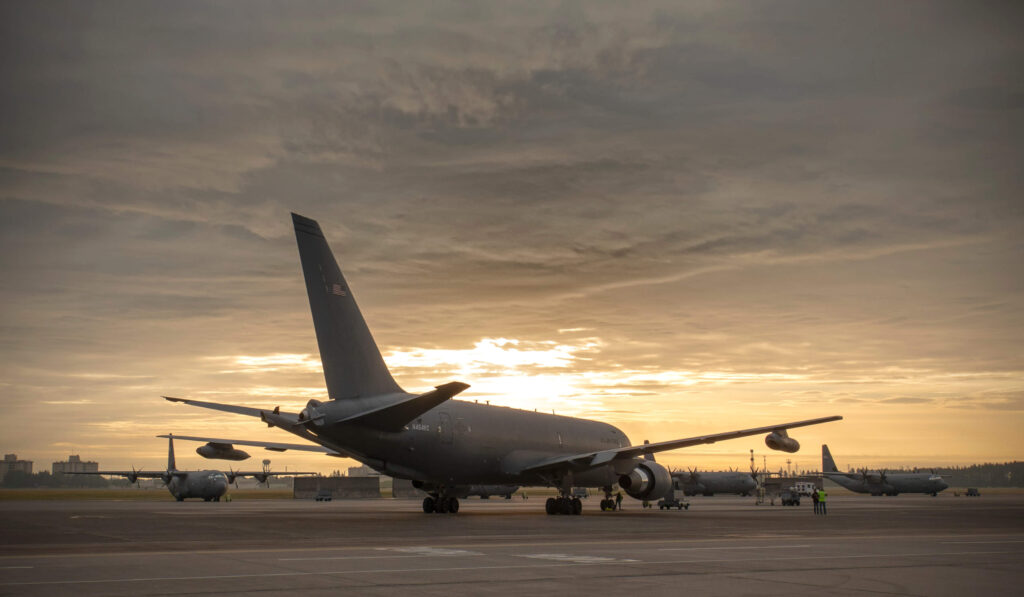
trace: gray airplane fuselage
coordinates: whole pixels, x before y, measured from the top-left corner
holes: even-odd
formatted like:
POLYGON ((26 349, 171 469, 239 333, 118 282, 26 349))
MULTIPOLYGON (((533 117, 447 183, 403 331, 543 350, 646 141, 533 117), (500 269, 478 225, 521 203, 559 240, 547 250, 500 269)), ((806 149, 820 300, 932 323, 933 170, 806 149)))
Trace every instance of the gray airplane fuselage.
MULTIPOLYGON (((569 497, 574 487, 600 487, 609 492, 615 483, 636 499, 656 498, 672 490, 669 469, 641 457, 662 451, 765 433, 770 448, 790 429, 842 419, 834 416, 634 446, 620 429, 603 422, 452 399, 470 386, 460 381, 450 381, 418 395, 404 391, 391 374, 317 221, 291 214, 329 401, 310 400, 300 413, 168 397, 169 401, 260 418, 263 422, 302 437, 335 456, 352 457, 386 475, 408 480, 431 495, 423 501, 424 512, 458 511, 457 498, 479 485, 558 487, 560 497, 545 504, 547 513, 580 514, 580 504, 569 497)), ((284 450, 292 447, 277 443, 217 438, 205 440, 231 450, 234 443, 284 450)))
POLYGON ((940 477, 927 473, 888 473, 884 475, 884 481, 882 475, 873 476, 870 472, 866 475, 856 473, 846 475, 828 474, 828 478, 847 489, 859 493, 868 493, 874 495, 896 495, 900 493, 918 493, 935 494, 948 488, 948 484, 940 477))
MULTIPOLYGON (((330 422, 344 417, 353 406, 340 401, 325 402, 318 410, 326 415, 320 425, 312 425, 308 428, 320 438, 356 456, 365 463, 386 474, 403 479, 444 481, 453 485, 550 485, 552 480, 539 474, 516 474, 523 466, 548 458, 630 446, 627 436, 614 426, 602 422, 457 400, 450 400, 415 419, 398 432, 374 431, 361 426, 330 422)), ((576 486, 595 487, 612 486, 619 476, 610 465, 575 474, 571 483, 576 486)), ((629 467, 619 460, 615 467, 620 469, 629 467)), ((389 402, 402 399, 396 395, 389 402)))
POLYGON ((756 489, 756 483, 749 473, 726 471, 724 472, 699 472, 695 474, 687 472, 673 474, 676 489, 683 491, 686 496, 700 495, 711 496, 715 494, 733 494, 748 495, 756 489))
POLYGON ((215 470, 203 470, 201 471, 193 471, 172 473, 166 485, 169 492, 179 501, 191 498, 201 498, 206 501, 218 499, 226 494, 228 487, 227 477, 223 472, 215 470))
POLYGON ((949 486, 940 476, 930 473, 888 473, 877 471, 867 471, 851 473, 844 473, 839 470, 827 445, 822 444, 822 474, 848 490, 859 493, 868 493, 872 495, 897 495, 901 493, 923 493, 935 495, 949 486))

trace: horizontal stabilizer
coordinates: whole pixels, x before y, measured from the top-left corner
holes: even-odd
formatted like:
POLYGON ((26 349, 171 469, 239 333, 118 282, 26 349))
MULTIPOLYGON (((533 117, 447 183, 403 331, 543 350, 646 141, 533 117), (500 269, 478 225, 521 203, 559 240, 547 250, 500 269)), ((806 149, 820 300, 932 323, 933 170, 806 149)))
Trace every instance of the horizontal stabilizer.
POLYGON ((395 432, 400 431, 407 424, 426 412, 446 401, 471 386, 461 382, 451 382, 437 387, 432 391, 419 395, 367 412, 359 413, 338 422, 357 424, 384 431, 395 432))
MULTIPOLYGON (((200 407, 257 417, 261 417, 263 409, 209 402, 200 401, 189 399, 178 398, 167 396, 162 396, 167 400, 173 402, 178 402, 200 407)), ((159 436, 163 438, 168 436, 159 436)))

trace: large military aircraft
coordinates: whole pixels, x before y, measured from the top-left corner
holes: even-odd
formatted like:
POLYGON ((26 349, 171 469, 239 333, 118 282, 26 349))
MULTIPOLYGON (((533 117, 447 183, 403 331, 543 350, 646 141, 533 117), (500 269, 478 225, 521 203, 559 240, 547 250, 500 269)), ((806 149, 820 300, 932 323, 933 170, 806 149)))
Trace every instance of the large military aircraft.
MULTIPOLYGON (((406 392, 394 381, 316 220, 292 214, 329 400, 311 400, 297 413, 169 397, 170 401, 258 418, 269 426, 277 427, 325 448, 329 454, 353 458, 386 475, 409 480, 429 494, 423 501, 423 512, 458 512, 459 498, 471 484, 557 487, 560 497, 546 500, 547 514, 581 514, 582 503, 572 495, 572 487, 603 487, 606 506, 615 483, 635 499, 656 499, 673 489, 669 471, 659 464, 643 460, 645 454, 761 434, 770 448, 793 452, 800 448, 796 440, 787 436, 787 430, 842 419, 832 416, 633 446, 622 431, 611 425, 596 421, 450 399, 470 386, 454 380, 419 395, 406 392)), ((221 440, 225 444, 257 445, 273 450, 288 449, 273 442, 221 440)))
POLYGON ((694 470, 672 472, 672 476, 676 484, 676 489, 684 492, 685 496, 693 496, 697 495, 710 496, 717 494, 736 494, 746 496, 751 495, 758 485, 750 473, 737 471, 701 472, 694 470))
POLYGON ((237 477, 254 477, 264 483, 270 476, 308 474, 313 473, 277 473, 266 471, 231 471, 227 473, 217 470, 181 471, 176 469, 173 441, 174 435, 165 435, 168 439, 168 456, 167 469, 163 471, 109 471, 69 472, 64 474, 119 476, 125 477, 133 484, 140 478, 157 478, 162 480, 170 493, 179 502, 189 498, 201 498, 205 501, 218 501, 227 491, 229 483, 233 483, 237 477))
POLYGON ((827 445, 822 444, 822 474, 847 489, 859 493, 869 493, 874 496, 887 495, 895 496, 901 493, 923 493, 935 496, 941 491, 949 487, 942 477, 933 473, 888 473, 884 471, 873 471, 865 470, 860 472, 848 473, 840 472, 834 461, 827 445))

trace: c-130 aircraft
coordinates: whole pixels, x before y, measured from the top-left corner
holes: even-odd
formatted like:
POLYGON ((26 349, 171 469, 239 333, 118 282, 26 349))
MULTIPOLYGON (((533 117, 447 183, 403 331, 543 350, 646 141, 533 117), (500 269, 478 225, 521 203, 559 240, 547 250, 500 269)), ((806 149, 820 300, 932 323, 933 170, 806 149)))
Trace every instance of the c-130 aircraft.
POLYGON ((189 498, 200 498, 206 501, 220 501, 227 491, 229 483, 234 483, 237 477, 255 477, 262 483, 272 476, 291 475, 307 475, 315 473, 296 472, 238 471, 231 470, 227 473, 217 470, 182 471, 177 470, 173 442, 175 436, 170 434, 158 436, 168 438, 168 458, 166 471, 147 471, 143 470, 119 471, 66 472, 62 474, 117 476, 124 476, 133 484, 140 478, 161 479, 172 496, 179 502, 189 498))
MULTIPOLYGON (((833 416, 634 446, 620 429, 603 422, 451 399, 470 386, 454 380, 419 395, 406 392, 394 381, 317 222, 293 213, 292 217, 328 393, 329 401, 311 400, 297 413, 169 397, 170 401, 259 418, 270 427, 279 427, 316 445, 306 449, 354 459, 386 475, 408 480, 429 494, 423 501, 423 512, 455 513, 471 485, 504 485, 556 487, 561 497, 546 500, 546 514, 581 514, 583 504, 571 494, 574 486, 603 488, 602 511, 610 504, 612 487, 616 483, 631 497, 642 500, 656 499, 672 491, 672 478, 666 467, 643 457, 648 454, 766 433, 765 443, 772 449, 795 453, 800 445, 786 430, 843 419, 833 416)), ((257 441, 217 439, 221 443, 261 446, 271 450, 295 449, 296 445, 257 441)))

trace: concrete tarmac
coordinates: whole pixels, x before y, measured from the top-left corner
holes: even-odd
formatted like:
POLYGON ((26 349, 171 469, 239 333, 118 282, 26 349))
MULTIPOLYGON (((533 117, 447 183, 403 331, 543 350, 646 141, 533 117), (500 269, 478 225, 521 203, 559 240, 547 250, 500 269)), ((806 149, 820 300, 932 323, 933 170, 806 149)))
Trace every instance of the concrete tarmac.
POLYGON ((751 497, 695 497, 688 511, 641 510, 639 502, 627 499, 621 512, 599 513, 596 497, 586 500, 583 516, 546 516, 542 500, 463 500, 459 514, 423 514, 417 501, 401 500, 182 502, 0 502, 0 595, 294 595, 461 595, 612 594, 635 595, 959 595, 1018 594, 1024 580, 1024 496, 940 497, 902 495, 897 497, 832 496, 828 516, 813 516, 809 502, 799 507, 755 506, 751 497))

